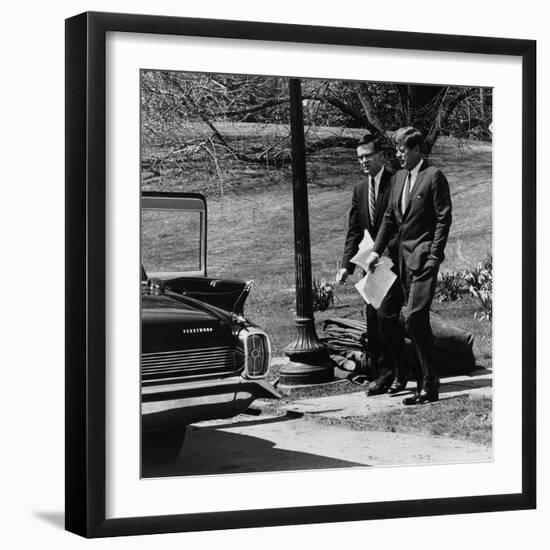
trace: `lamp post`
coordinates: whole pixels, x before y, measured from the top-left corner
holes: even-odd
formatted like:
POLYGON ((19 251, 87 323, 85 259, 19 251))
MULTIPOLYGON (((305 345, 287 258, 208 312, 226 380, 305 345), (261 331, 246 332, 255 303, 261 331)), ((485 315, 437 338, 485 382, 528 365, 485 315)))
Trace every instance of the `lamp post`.
POLYGON ((292 159, 295 247, 296 299, 296 338, 284 351, 291 361, 280 369, 280 383, 284 385, 311 384, 327 382, 334 378, 334 366, 325 347, 318 339, 315 328, 313 311, 310 239, 304 133, 301 86, 301 80, 292 78, 289 81, 292 159))

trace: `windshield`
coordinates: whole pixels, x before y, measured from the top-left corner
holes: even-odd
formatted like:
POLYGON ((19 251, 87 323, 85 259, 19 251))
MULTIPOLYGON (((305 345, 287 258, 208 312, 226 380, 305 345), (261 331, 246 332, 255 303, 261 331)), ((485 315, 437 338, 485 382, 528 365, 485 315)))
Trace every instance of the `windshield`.
POLYGON ((157 200, 144 198, 142 202, 141 229, 141 262, 148 275, 156 275, 182 273, 205 274, 204 256, 205 238, 205 209, 189 208, 195 206, 202 206, 200 201, 177 200, 159 201, 157 196, 157 200))

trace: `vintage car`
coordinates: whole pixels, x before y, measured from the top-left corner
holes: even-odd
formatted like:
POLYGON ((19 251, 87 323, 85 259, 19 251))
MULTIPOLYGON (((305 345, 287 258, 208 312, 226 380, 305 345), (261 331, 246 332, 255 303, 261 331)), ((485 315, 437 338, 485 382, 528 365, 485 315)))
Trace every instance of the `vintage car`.
POLYGON ((243 308, 252 283, 208 277, 206 266, 206 202, 203 195, 183 193, 142 193, 141 248, 142 252, 141 337, 142 463, 166 463, 176 458, 180 450, 188 424, 199 421, 231 417, 246 411, 254 399, 281 397, 266 380, 270 361, 270 342, 266 333, 246 319, 243 308))

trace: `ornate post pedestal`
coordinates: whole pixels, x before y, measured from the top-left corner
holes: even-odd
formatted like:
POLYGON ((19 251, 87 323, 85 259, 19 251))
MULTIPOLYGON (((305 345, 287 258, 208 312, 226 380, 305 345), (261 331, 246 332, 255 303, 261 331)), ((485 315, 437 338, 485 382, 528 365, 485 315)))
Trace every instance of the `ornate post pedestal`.
POLYGON ((296 339, 284 350, 291 362, 280 369, 280 380, 281 385, 313 384, 331 381, 334 375, 333 364, 324 345, 320 342, 316 334, 313 311, 310 240, 305 151, 302 106, 301 83, 299 79, 289 79, 291 130, 295 243, 296 297, 296 339))
POLYGON ((297 336, 293 343, 284 350, 291 362, 281 368, 279 382, 283 385, 313 384, 333 381, 334 375, 333 364, 324 345, 319 341, 317 337, 313 318, 296 317, 297 336))

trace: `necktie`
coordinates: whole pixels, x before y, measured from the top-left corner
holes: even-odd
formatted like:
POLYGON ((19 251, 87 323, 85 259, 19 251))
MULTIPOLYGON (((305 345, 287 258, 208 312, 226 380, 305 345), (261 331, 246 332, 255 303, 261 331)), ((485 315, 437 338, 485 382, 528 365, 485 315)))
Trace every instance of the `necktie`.
POLYGON ((374 177, 370 176, 369 189, 369 215, 371 223, 372 224, 374 224, 375 205, 376 201, 375 194, 375 182, 374 177))
POLYGON ((412 172, 408 171, 406 180, 403 192, 402 201, 402 213, 404 213, 407 206, 409 197, 411 180, 411 173, 412 172))

